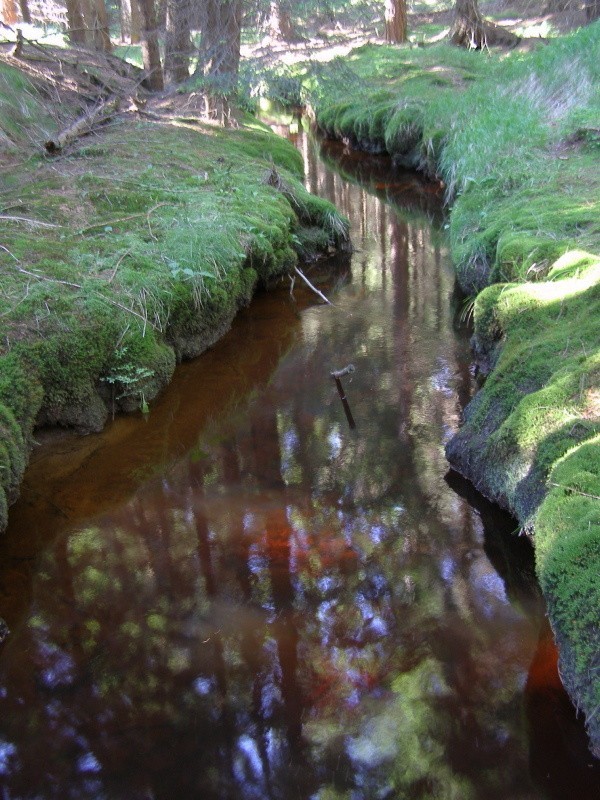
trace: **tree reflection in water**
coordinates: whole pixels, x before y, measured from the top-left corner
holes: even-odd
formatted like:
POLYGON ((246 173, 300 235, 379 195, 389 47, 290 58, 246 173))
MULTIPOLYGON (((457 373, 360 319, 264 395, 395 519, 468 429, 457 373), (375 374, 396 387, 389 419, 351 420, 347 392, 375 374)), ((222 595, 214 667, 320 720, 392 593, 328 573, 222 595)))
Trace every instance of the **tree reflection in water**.
MULTIPOLYGON (((350 282, 338 291, 334 308, 317 307, 301 312, 295 345, 279 363, 268 384, 247 392, 203 425, 192 448, 99 515, 78 517, 60 532, 40 557, 27 619, 5 644, 0 663, 0 773, 6 798, 314 798, 321 800, 388 798, 539 798, 548 796, 537 759, 530 763, 527 712, 545 715, 543 669, 535 668, 535 703, 523 701, 529 666, 536 650, 543 612, 531 576, 531 556, 506 535, 511 523, 478 500, 475 506, 445 483, 444 440, 458 424, 461 407, 471 392, 466 339, 454 330, 450 300, 454 284, 442 237, 423 212, 436 210, 427 191, 399 178, 391 191, 372 168, 373 194, 312 163, 308 180, 348 212, 358 237, 350 282), (351 361, 357 372, 344 384, 358 428, 349 430, 329 372, 351 361), (375 196, 385 190, 401 206, 410 195, 413 211, 401 211, 375 196)), ((562 762, 579 797, 587 797, 598 772, 566 755, 562 762)), ((106 453, 115 475, 119 470, 117 450, 106 453)))

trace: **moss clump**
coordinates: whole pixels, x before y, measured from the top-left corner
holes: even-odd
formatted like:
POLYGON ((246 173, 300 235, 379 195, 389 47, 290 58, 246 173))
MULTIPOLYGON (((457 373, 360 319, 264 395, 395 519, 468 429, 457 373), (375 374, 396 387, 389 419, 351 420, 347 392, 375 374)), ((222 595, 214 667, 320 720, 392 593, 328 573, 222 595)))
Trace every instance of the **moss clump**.
MULTIPOLYGON (((54 131, 56 123, 56 116, 46 104, 39 86, 18 70, 4 63, 0 63, 0 153, 7 153, 17 152, 23 147, 31 144, 33 136, 42 141, 54 131)), ((67 110, 73 105, 67 102, 67 110)))
POLYGON ((0 524, 6 525, 8 506, 15 499, 27 462, 26 455, 28 451, 21 428, 9 408, 0 403, 0 524))
POLYGON ((465 424, 446 449, 450 462, 488 496, 513 512, 524 527, 534 533, 538 576, 548 604, 549 614, 561 648, 562 675, 577 704, 590 716, 593 747, 600 741, 600 728, 592 716, 600 698, 600 679, 597 668, 600 655, 600 629, 597 612, 600 602, 599 570, 600 558, 600 447, 600 345, 597 320, 600 314, 600 259, 580 251, 567 253, 551 265, 547 281, 527 284, 497 284, 481 292, 475 305, 475 338, 479 356, 491 372, 485 384, 466 410, 465 424))
MULTIPOLYGON (((598 457, 600 437, 596 437, 571 450, 557 462, 549 476, 549 492, 536 517, 536 554, 537 570, 543 591, 548 598, 549 612, 559 641, 563 671, 570 693, 578 699, 579 705, 586 714, 592 742, 600 743, 600 721, 596 713, 600 703, 600 682, 596 677, 600 667, 600 625, 598 621, 598 610, 600 606, 600 578, 598 567, 600 560, 600 461, 598 457)), ((600 758, 600 752, 596 745, 595 753, 600 758)))
POLYGON ((600 246, 600 181, 597 168, 597 125, 600 103, 595 87, 600 80, 600 67, 595 55, 600 44, 600 23, 596 23, 525 57, 519 53, 481 58, 478 53, 468 53, 443 45, 418 50, 369 45, 354 51, 344 62, 334 62, 328 73, 313 67, 311 97, 318 126, 324 133, 366 150, 387 151, 397 163, 440 176, 446 183, 448 198, 454 201, 450 224, 451 244, 460 283, 467 293, 475 293, 494 281, 542 277, 549 264, 563 253, 576 247, 597 253, 600 246), (352 99, 348 98, 347 86, 353 85, 352 99))
POLYGON ((600 175, 598 168, 599 69, 600 21, 527 55, 512 53, 500 57, 456 52, 445 46, 415 50, 371 46, 357 50, 329 76, 313 70, 315 115, 322 132, 366 149, 386 150, 399 162, 442 177, 451 202, 450 239, 460 285, 469 295, 476 295, 474 348, 481 367, 490 377, 465 412, 465 425, 448 445, 449 461, 487 495, 512 511, 538 541, 538 573, 560 644, 564 678, 576 701, 590 715, 593 744, 600 755, 600 673, 598 669, 598 504, 597 469, 585 472, 592 488, 586 496, 553 487, 554 482, 570 485, 562 473, 583 458, 599 463, 600 306, 600 175), (347 85, 353 85, 352 100, 347 97, 347 85))
MULTIPOLYGON (((83 138, 71 152, 52 162, 33 156, 4 187, 3 203, 15 209, 14 218, 4 224, 0 263, 3 273, 3 291, 0 296, 0 414, 0 526, 6 525, 6 507, 15 497, 35 424, 62 424, 85 430, 100 430, 110 411, 144 409, 171 377, 176 360, 196 355, 216 341, 228 328, 237 310, 249 301, 258 283, 268 284, 296 264, 298 234, 307 225, 321 228, 323 248, 347 238, 347 223, 328 202, 312 198, 301 185, 302 159, 295 147, 253 122, 230 131, 188 119, 151 123, 114 120, 109 128, 99 129, 92 145, 83 138), (281 178, 277 186, 265 179, 274 169, 281 178)), ((12 69, 2 105, 10 110, 14 130, 20 133, 19 145, 39 138, 42 95, 12 69)))

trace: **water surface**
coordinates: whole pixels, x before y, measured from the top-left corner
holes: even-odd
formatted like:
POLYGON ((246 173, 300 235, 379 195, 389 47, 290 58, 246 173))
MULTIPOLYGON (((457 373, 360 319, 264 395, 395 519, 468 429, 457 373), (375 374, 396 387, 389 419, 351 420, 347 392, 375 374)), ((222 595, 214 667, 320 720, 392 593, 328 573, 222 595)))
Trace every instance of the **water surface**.
POLYGON ((327 265, 332 279, 319 284, 335 303, 325 307, 299 285, 260 297, 211 352, 184 367, 148 416, 119 419, 101 435, 78 440, 56 436, 36 452, 0 554, 0 611, 13 631, 0 652, 0 796, 4 798, 145 798, 370 800, 374 798, 513 799, 597 797, 600 781, 557 675, 555 653, 535 582, 530 549, 511 519, 494 510, 449 471, 442 451, 474 389, 438 197, 412 175, 392 173, 387 160, 354 156, 332 146, 329 151, 346 178, 310 159, 307 183, 351 216, 355 254, 327 265), (342 382, 355 425, 351 428, 330 372, 351 363, 356 371, 342 382))

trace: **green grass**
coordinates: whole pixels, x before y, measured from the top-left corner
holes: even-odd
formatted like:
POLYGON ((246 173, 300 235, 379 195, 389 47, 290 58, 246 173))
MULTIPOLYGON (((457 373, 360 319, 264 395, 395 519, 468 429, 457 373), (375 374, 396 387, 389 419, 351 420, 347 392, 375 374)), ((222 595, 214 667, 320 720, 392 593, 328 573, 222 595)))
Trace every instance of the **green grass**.
MULTIPOLYGON (((5 527, 7 506, 14 499, 26 462, 34 425, 57 424, 98 431, 112 410, 145 409, 171 377, 176 361, 198 354, 226 331, 240 306, 248 303, 257 285, 267 285, 292 268, 300 250, 335 247, 348 237, 347 223, 330 204, 309 194, 302 184, 302 158, 293 146, 255 123, 227 130, 191 119, 160 122, 114 120, 58 159, 48 159, 25 149, 30 158, 13 171, 4 170, 0 209, 5 215, 2 225, 0 316, 0 526, 5 527)), ((11 144, 25 148, 44 111, 42 95, 15 70, 2 70, 13 126, 9 131, 11 144)))
POLYGON ((355 146, 389 152, 398 161, 442 178, 451 207, 450 240, 459 282, 467 293, 474 297, 476 350, 481 363, 492 372, 466 411, 465 425, 448 446, 450 462, 488 496, 510 510, 535 537, 538 575, 561 650, 561 662, 566 684, 586 714, 594 748, 600 753, 600 627, 596 618, 600 602, 600 177, 597 163, 600 153, 600 22, 529 53, 490 54, 462 52, 443 45, 414 49, 368 45, 329 71, 312 70, 312 95, 317 124, 326 135, 346 139, 355 146))
POLYGON ((143 64, 142 49, 140 44, 121 44, 113 46, 113 54, 133 65, 142 68, 143 64))

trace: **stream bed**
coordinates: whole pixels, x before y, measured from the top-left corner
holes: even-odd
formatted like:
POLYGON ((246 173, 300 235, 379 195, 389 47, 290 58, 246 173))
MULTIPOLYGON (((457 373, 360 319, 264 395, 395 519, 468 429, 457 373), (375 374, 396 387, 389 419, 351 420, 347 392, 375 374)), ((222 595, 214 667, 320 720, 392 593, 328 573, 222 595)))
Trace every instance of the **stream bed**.
POLYGON ((600 770, 587 751, 585 735, 559 681, 554 647, 534 575, 532 550, 510 518, 484 500, 448 468, 443 449, 474 389, 462 301, 456 296, 439 194, 412 174, 392 171, 386 158, 346 153, 340 145, 324 145, 321 160, 309 139, 301 138, 309 189, 331 200, 351 218, 354 251, 306 272, 334 303, 324 305, 298 281, 257 297, 222 341, 196 361, 183 365, 149 414, 117 419, 101 434, 80 439, 57 433, 41 434, 9 530, 0 543, 0 612, 12 631, 0 649, 0 798, 106 798, 110 800, 349 800, 598 798, 600 770), (329 373, 351 364, 356 369, 342 379, 346 408, 329 373))

